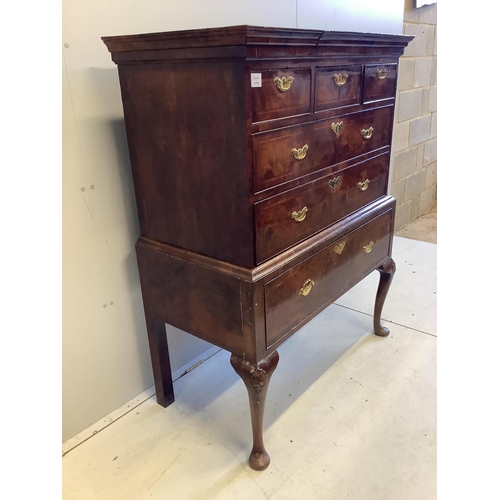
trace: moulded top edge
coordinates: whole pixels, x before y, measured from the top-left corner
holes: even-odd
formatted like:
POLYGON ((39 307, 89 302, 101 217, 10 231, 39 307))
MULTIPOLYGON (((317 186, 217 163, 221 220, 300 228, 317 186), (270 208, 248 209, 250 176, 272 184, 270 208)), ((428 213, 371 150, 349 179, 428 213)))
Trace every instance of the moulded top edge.
POLYGON ((278 45, 302 45, 306 46, 327 45, 340 42, 363 44, 384 44, 407 45, 413 37, 406 35, 396 35, 350 32, 341 32, 305 29, 264 27, 245 25, 226 27, 141 34, 110 36, 101 37, 111 53, 145 50, 225 46, 234 45, 259 45, 263 46, 278 45))

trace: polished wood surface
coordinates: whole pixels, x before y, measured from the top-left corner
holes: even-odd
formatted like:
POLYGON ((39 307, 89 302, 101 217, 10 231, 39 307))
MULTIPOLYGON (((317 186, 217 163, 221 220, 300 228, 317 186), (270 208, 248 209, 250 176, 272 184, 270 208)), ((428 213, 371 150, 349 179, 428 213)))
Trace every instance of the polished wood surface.
POLYGON ((336 137, 331 128, 331 120, 318 121, 303 125, 299 125, 254 135, 253 142, 254 171, 255 179, 255 191, 260 191, 295 178, 331 165, 335 164, 336 137), (308 147, 305 157, 301 159, 295 158, 291 150, 306 147, 308 147))
POLYGON ((263 471, 270 461, 263 439, 264 407, 269 380, 279 360, 276 349, 308 321, 375 269, 381 276, 375 304, 374 329, 378 336, 389 332, 380 324, 381 312, 395 268, 391 255, 396 200, 387 195, 388 174, 398 61, 411 37, 403 36, 244 26, 108 37, 103 38, 118 68, 141 233, 136 248, 152 364, 158 403, 167 407, 174 399, 165 322, 231 352, 231 363, 248 388, 254 442, 249 460, 250 467, 263 471))
POLYGON ((337 148, 336 161, 342 161, 379 148, 390 143, 392 136, 392 127, 394 107, 390 106, 364 112, 351 114, 344 117, 338 117, 344 121, 344 125, 337 138, 337 148), (362 130, 373 129, 371 136, 367 139, 362 136, 362 130))
POLYGON ((266 397, 270 379, 277 366, 279 359, 279 353, 275 351, 256 364, 252 364, 240 357, 232 354, 230 360, 231 364, 236 372, 242 379, 247 389, 250 403, 253 443, 252 449, 249 458, 249 464, 252 469, 260 471, 266 469, 269 465, 270 461, 270 457, 265 448, 263 438, 263 425, 266 397))
MULTIPOLYGON (((337 32, 307 29, 263 27, 246 25, 228 27, 141 34, 101 37, 111 53, 113 61, 117 63, 134 61, 138 58, 142 61, 151 59, 153 55, 157 60, 167 58, 171 55, 169 51, 182 49, 244 47, 248 57, 264 57, 284 55, 291 57, 301 57, 333 55, 349 55, 401 56, 406 46, 413 37, 402 35, 362 33, 350 32, 337 32)), ((184 51, 184 59, 190 58, 192 52, 184 51)))
POLYGON ((397 64, 378 64, 374 65, 365 65, 364 88, 364 94, 363 101, 367 102, 380 99, 385 99, 393 97, 395 93, 397 78, 397 64))
MULTIPOLYGON (((307 263, 316 263, 321 251, 334 248, 338 242, 346 240, 364 231, 366 225, 381 218, 388 218, 383 229, 392 235, 395 199, 385 196, 348 216, 321 232, 251 270, 142 237, 138 240, 136 247, 147 322, 155 320, 156 330, 148 330, 155 334, 149 338, 153 341, 163 322, 189 332, 199 338, 230 351, 254 364, 271 353, 266 340, 266 329, 269 325, 266 316, 266 289, 280 276, 287 275, 307 263)), ((271 345, 273 351, 302 324, 321 311, 322 307, 314 310, 309 309, 305 315, 301 315, 292 327, 271 345)), ((354 266, 349 281, 342 290, 343 294, 383 261, 385 257, 365 271, 354 266)), ((323 294, 320 304, 328 304, 339 297, 334 286, 323 294)), ((168 357, 168 350, 167 357, 159 359, 158 366, 164 380, 168 357)), ((346 246, 342 255, 346 258, 353 252, 351 246, 346 246)), ((164 348, 158 348, 153 357, 166 354, 164 348)), ((377 255, 375 248, 368 254, 369 260, 377 255)), ((362 262, 366 262, 366 257, 362 256, 362 262)), ((317 286, 314 294, 318 296, 317 286)), ((386 253, 390 254, 390 246, 386 253)))
POLYGON ((318 253, 302 262, 265 285, 266 323, 266 341, 267 347, 271 346, 292 327, 301 323, 332 297, 339 298, 349 287, 353 278, 363 274, 386 257, 389 251, 391 220, 393 214, 389 212, 367 223, 351 233, 336 241, 318 253), (303 296, 299 292, 308 280, 315 282, 307 296, 303 296), (362 248, 368 244, 373 241, 373 247, 370 253, 365 253, 362 248))
POLYGON ((393 105, 377 109, 344 115, 329 119, 310 123, 306 125, 297 125, 275 131, 255 134, 253 142, 255 182, 255 191, 259 191, 338 163, 390 144, 392 133, 393 105), (292 149, 303 148, 306 144, 308 148, 305 157, 298 160, 292 153, 292 149), (363 137, 361 131, 372 127, 373 131, 369 140, 363 137), (340 131, 336 134, 332 129, 332 125, 342 123, 340 131))
POLYGON ((391 257, 387 257, 377 269, 380 274, 380 279, 377 291, 374 310, 374 333, 379 336, 385 337, 391 332, 388 328, 381 325, 381 316, 382 310, 388 291, 396 270, 396 266, 395 263, 391 257))
POLYGON ((194 265, 151 246, 146 241, 139 239, 136 248, 143 298, 154 318, 162 318, 169 324, 242 356, 243 336, 241 313, 240 279, 218 272, 215 266, 211 269, 194 265))
POLYGON ((310 99, 312 75, 311 67, 303 69, 277 69, 255 72, 260 75, 262 87, 251 87, 252 115, 253 122, 263 121, 279 117, 291 116, 310 112, 310 99), (288 90, 280 90, 278 86, 274 83, 274 78, 285 79, 292 78, 293 80, 288 90))
POLYGON ((161 406, 166 407, 174 402, 174 393, 170 360, 166 332, 166 322, 149 309, 149 305, 146 305, 145 312, 146 325, 148 337, 155 387, 157 401, 161 406))
POLYGON ((351 105, 359 103, 361 98, 361 84, 362 66, 339 66, 335 67, 317 67, 316 74, 315 111, 323 110, 351 105), (340 75, 346 79, 345 83, 339 85, 335 80, 336 75, 340 75))
POLYGON ((248 201, 249 183, 245 166, 247 159, 246 144, 245 95, 238 89, 244 73, 243 64, 238 62, 213 62, 206 64, 195 63, 126 65, 119 68, 126 126, 137 201, 141 234, 160 241, 248 267, 254 264, 250 223, 252 216, 248 201), (201 97, 204 105, 198 105, 201 97))
POLYGON ((385 153, 368 161, 357 164, 267 199, 255 205, 257 264, 275 255, 369 203, 386 194, 389 165, 389 155, 385 153), (298 222, 291 217, 292 212, 299 210, 307 206, 306 218, 302 221, 298 222))

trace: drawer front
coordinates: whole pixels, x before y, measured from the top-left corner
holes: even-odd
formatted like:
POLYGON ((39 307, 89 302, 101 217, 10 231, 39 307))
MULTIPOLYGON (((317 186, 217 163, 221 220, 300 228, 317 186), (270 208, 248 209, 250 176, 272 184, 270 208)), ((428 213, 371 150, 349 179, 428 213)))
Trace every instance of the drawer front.
POLYGON ((395 95, 397 75, 397 64, 387 64, 383 65, 365 65, 364 87, 363 103, 372 101, 394 97, 395 95))
POLYGON ((299 325, 326 303, 339 297, 358 279, 379 263, 389 254, 392 210, 365 224, 289 270, 265 285, 266 345, 267 349, 285 335, 293 328, 299 325))
POLYGON ((380 197, 386 193, 389 164, 389 154, 387 153, 362 163, 357 164, 260 202, 255 205, 256 236, 257 265, 299 242, 380 197))
POLYGON ((252 116, 253 122, 263 121, 283 117, 297 115, 310 112, 311 76, 311 68, 304 69, 280 69, 255 72, 251 70, 251 77, 255 78, 255 74, 260 74, 261 83, 261 87, 251 87, 252 105, 252 116))
POLYGON ((331 67, 317 68, 316 75, 315 111, 319 111, 329 109, 356 104, 360 102, 361 66, 353 67, 331 67))
POLYGON ((362 154, 389 144, 391 138, 393 106, 340 116, 334 118, 290 127, 274 131, 255 134, 253 138, 254 187, 257 192, 362 154), (362 135, 363 130, 367 138, 362 135))
POLYGON ((336 145, 337 149, 335 158, 336 162, 343 161, 360 155, 389 144, 391 139, 392 131, 393 106, 382 108, 340 117, 334 120, 334 123, 343 122, 343 126, 338 134, 336 145))
POLYGON ((336 137, 330 128, 331 120, 289 127, 284 129, 256 134, 253 140, 254 173, 255 179, 254 187, 256 192, 304 175, 313 171, 326 167, 335 163, 335 149, 336 137))

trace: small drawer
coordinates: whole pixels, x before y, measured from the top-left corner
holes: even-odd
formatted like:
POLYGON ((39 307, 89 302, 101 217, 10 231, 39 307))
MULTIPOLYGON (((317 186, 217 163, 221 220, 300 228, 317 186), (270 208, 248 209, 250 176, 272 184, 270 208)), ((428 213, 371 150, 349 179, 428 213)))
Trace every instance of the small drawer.
POLYGON ((268 349, 289 332, 292 328, 300 326, 310 316, 327 303, 336 299, 385 258, 389 253, 393 211, 383 214, 353 231, 269 282, 265 286, 266 345, 268 349))
POLYGON ((315 111, 319 111, 351 105, 358 104, 360 100, 361 66, 353 67, 327 67, 317 68, 316 75, 315 111))
POLYGON ((255 205, 256 243, 257 265, 277 254, 386 194, 390 154, 386 153, 370 160, 352 166, 260 202, 255 205))
POLYGON ((397 74, 397 64, 379 64, 377 65, 365 65, 363 103, 384 99, 395 97, 397 74))
POLYGON ((332 127, 340 122, 344 124, 337 135, 336 152, 335 162, 343 161, 369 152, 389 144, 392 136, 393 106, 390 106, 352 114, 339 117, 333 120, 332 127))
POLYGON ((251 78, 260 86, 251 86, 252 113, 252 122, 258 122, 278 118, 302 114, 310 112, 311 74, 311 68, 305 69, 278 69, 262 71, 251 71, 251 78))

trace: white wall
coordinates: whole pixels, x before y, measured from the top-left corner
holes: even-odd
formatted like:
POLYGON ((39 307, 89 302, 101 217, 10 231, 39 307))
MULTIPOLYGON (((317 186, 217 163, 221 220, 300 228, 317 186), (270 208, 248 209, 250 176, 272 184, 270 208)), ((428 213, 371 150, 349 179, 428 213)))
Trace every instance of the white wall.
MULTIPOLYGON (((402 33, 403 0, 372 1, 368 0, 338 1, 316 0, 222 0, 144 1, 122 0, 63 0, 63 315, 63 442, 153 385, 134 247, 139 231, 127 147, 117 69, 100 38, 104 36, 246 24, 269 26, 394 33, 402 33)), ((173 371, 208 349, 210 345, 180 331, 169 330, 173 371)))

